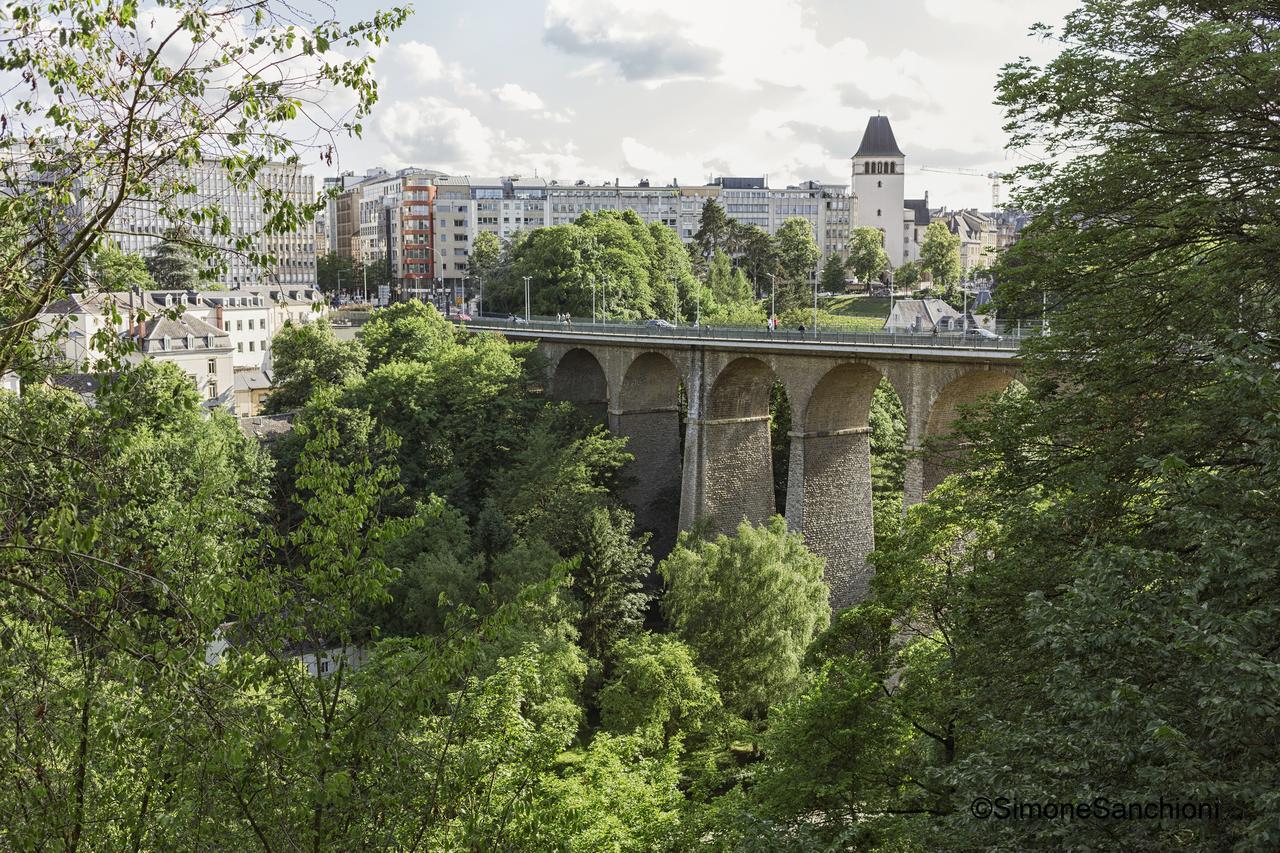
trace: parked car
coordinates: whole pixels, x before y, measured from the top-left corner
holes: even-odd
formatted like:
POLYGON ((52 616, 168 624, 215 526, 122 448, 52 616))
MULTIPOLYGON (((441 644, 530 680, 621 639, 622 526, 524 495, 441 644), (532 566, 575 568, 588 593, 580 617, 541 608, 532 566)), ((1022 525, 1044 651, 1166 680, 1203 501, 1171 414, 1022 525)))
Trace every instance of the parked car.
POLYGON ((982 327, 971 327, 965 331, 965 337, 974 338, 985 340, 1001 340, 1003 337, 982 327))
POLYGON ((451 315, 453 319, 463 322, 468 322, 473 320, 472 315, 462 312, 456 312, 451 315))
POLYGON ((659 318, 653 318, 645 321, 644 326, 652 328, 667 329, 673 329, 675 328, 674 324, 659 318))

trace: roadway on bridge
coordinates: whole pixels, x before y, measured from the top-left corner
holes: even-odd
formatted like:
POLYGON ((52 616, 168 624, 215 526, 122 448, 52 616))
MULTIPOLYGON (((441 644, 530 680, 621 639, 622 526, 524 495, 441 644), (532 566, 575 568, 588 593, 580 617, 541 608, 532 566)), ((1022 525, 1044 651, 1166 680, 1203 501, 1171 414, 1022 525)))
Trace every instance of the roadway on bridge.
POLYGON ((1016 337, 978 338, 955 335, 899 334, 895 333, 779 330, 771 332, 751 327, 663 326, 597 322, 566 324, 550 318, 529 321, 494 318, 483 318, 460 324, 475 332, 496 331, 513 338, 663 346, 728 348, 767 352, 879 355, 902 357, 925 356, 932 358, 1017 361, 1022 339, 1016 337))

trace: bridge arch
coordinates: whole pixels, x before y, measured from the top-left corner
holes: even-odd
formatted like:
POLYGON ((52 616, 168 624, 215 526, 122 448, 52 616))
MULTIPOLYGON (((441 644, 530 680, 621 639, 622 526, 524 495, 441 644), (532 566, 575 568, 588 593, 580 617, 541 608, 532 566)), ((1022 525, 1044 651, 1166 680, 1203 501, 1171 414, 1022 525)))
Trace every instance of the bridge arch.
POLYGON ((873 397, 881 381, 881 373, 866 363, 840 363, 827 370, 815 384, 793 426, 786 513, 789 527, 802 532, 809 547, 826 559, 826 578, 830 587, 832 608, 847 607, 866 596, 871 576, 865 559, 874 546, 871 480, 869 414, 873 397))
POLYGON ((583 348, 575 348, 567 351, 554 365, 551 383, 551 399, 575 403, 594 419, 604 423, 609 399, 609 385, 604 369, 594 354, 583 348))
MULTIPOLYGON (((732 532, 744 518, 753 523, 760 523, 775 513, 770 404, 776 377, 773 368, 761 359, 749 355, 730 359, 715 375, 706 398, 705 412, 699 413, 696 420, 702 436, 701 445, 704 456, 700 464, 705 482, 698 516, 719 532, 732 532)), ((695 414, 690 412, 690 422, 695 422, 695 414)))
POLYGON ((1002 394, 1016 378, 1014 372, 1001 369, 968 370, 943 386, 930 402, 923 438, 925 443, 922 471, 922 497, 926 496, 961 464, 965 444, 953 434, 955 424, 962 412, 962 408, 1002 394))
POLYGON ((652 533, 651 548, 655 558, 661 559, 674 547, 678 526, 681 491, 681 470, 680 373, 669 357, 650 351, 639 354, 626 366, 620 383, 616 407, 610 413, 609 426, 614 433, 628 437, 628 451, 635 457, 623 473, 625 483, 623 497, 635 513, 638 529, 652 533))

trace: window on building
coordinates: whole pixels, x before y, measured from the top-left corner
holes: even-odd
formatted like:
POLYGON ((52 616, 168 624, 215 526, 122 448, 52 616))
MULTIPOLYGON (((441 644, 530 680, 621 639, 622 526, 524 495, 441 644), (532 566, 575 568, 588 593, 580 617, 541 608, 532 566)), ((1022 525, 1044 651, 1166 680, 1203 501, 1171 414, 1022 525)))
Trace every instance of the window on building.
POLYGON ((881 209, 877 209, 877 217, 879 217, 882 215, 882 211, 881 209))
POLYGON ((242 342, 238 342, 237 345, 237 351, 243 353, 244 351, 244 343, 242 342))
POLYGON ((882 187, 882 181, 877 181, 877 187, 880 188, 882 187))
POLYGON ((236 324, 236 330, 239 331, 243 330, 243 321, 237 319, 236 324))
MULTIPOLYGON (((266 344, 266 340, 262 340, 260 343, 260 347, 261 351, 265 352, 267 348, 266 344)), ((305 318, 303 321, 305 322, 305 318)))
POLYGON ((255 349, 255 342, 253 341, 249 341, 249 351, 254 353, 255 349))
POLYGON ((217 364, 216 359, 211 358, 207 360, 207 372, 212 375, 217 373, 217 364))
POLYGON ((208 399, 215 399, 218 395, 217 383, 211 380, 208 384, 207 389, 207 395, 208 399))
POLYGON ((254 320, 255 319, 251 318, 248 321, 248 328, 249 330, 253 330, 255 326, 254 325, 254 320))

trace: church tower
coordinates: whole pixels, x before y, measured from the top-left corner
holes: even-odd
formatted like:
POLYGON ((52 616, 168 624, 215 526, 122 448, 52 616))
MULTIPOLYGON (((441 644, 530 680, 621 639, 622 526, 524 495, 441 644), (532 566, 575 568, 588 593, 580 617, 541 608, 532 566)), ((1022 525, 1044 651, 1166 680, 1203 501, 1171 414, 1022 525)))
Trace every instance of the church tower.
POLYGON ((892 266, 897 267, 907 259, 903 222, 905 190, 905 156, 898 147, 888 117, 878 115, 870 118, 860 145, 852 160, 852 190, 854 197, 854 227, 875 227, 884 233, 884 248, 892 266))

